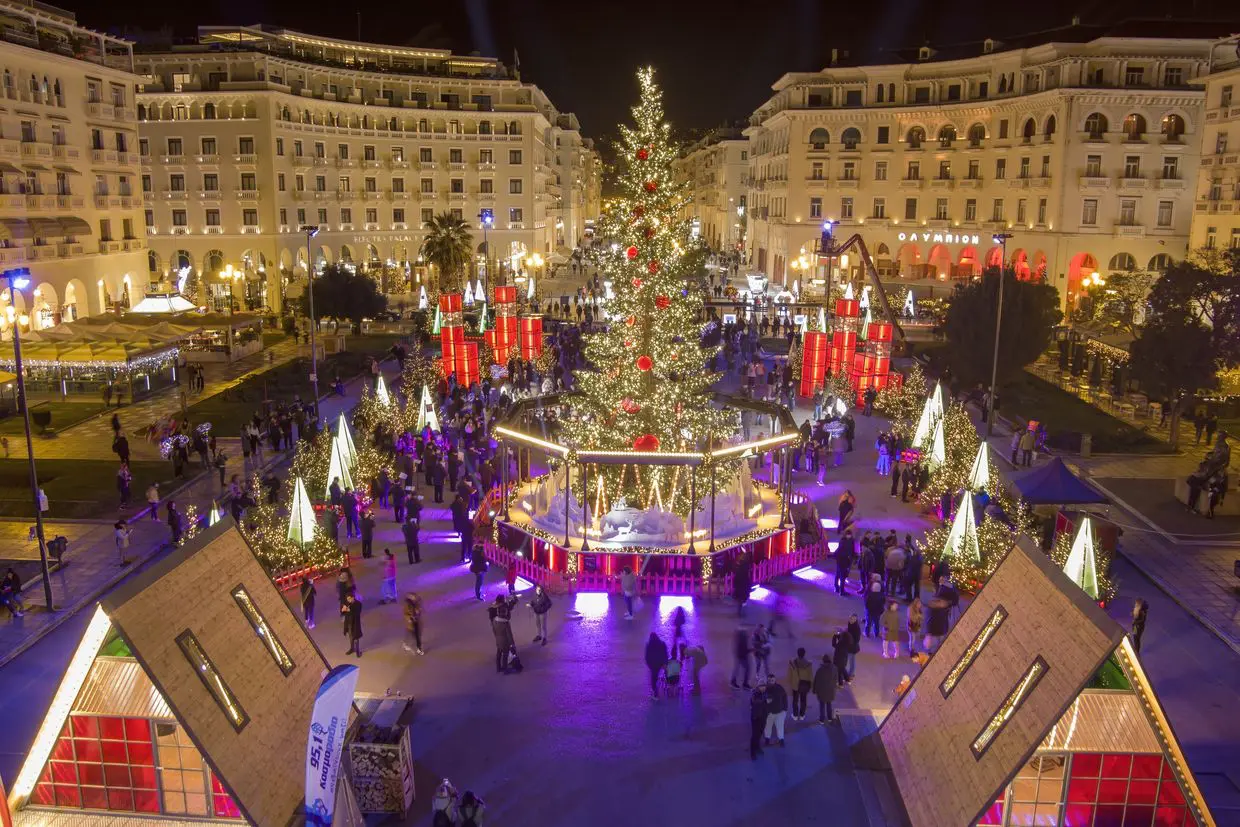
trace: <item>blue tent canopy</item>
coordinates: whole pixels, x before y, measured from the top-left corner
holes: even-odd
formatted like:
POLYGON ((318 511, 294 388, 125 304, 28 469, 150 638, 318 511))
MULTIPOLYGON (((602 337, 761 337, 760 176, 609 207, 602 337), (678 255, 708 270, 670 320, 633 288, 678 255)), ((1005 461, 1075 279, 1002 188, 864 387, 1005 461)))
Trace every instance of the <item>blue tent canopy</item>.
POLYGON ((1050 461, 1038 467, 1014 475, 1011 481, 1025 501, 1033 505, 1104 504, 1109 502, 1108 498, 1072 473, 1060 457, 1053 457, 1050 461))

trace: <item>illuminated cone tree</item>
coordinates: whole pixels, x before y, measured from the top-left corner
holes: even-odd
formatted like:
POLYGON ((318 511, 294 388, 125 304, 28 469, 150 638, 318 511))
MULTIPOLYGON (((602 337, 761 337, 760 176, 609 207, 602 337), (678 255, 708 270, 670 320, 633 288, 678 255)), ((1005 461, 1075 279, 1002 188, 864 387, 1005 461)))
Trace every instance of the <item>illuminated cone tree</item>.
MULTIPOLYGON (((700 345, 702 298, 696 290, 685 290, 685 277, 696 272, 701 262, 698 247, 690 243, 688 222, 680 214, 688 198, 687 185, 674 179, 672 166, 679 149, 669 141, 670 127, 664 120, 661 93, 649 68, 639 71, 640 100, 633 109, 634 126, 621 126, 616 197, 600 219, 599 236, 612 242, 594 247, 603 278, 613 283, 614 297, 606 303, 610 322, 607 330, 587 337, 584 351, 595 370, 578 372, 576 381, 585 398, 565 427, 565 438, 576 448, 639 451, 701 450, 736 431, 736 414, 710 405, 709 394, 717 376, 704 368, 717 349, 700 345)), ((655 480, 617 467, 607 469, 609 501, 623 494, 630 503, 647 503, 655 480)), ((686 514, 689 491, 668 479, 660 486, 666 503, 668 490, 677 490, 673 510, 686 514)), ((721 483, 736 468, 735 461, 715 467, 721 483)), ((672 474, 671 469, 652 467, 652 475, 672 474)))
POLYGON ((307 544, 313 542, 316 523, 315 514, 307 493, 304 483, 300 477, 296 477, 293 494, 286 537, 291 542, 303 547, 307 544))

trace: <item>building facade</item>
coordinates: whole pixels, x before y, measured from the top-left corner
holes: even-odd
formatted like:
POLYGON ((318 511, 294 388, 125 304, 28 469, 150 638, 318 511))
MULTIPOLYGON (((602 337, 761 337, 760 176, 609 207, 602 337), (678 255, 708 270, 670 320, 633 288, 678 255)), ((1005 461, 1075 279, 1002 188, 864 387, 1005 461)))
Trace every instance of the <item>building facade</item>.
POLYGON ((575 117, 557 112, 540 88, 519 79, 495 59, 454 55, 444 50, 364 44, 260 26, 200 29, 198 44, 137 55, 143 86, 138 101, 151 278, 183 273, 221 291, 217 275, 229 265, 248 276, 250 305, 278 306, 281 283, 306 268, 306 225, 319 229, 308 250, 316 265, 338 261, 401 268, 417 261, 424 226, 435 213, 450 212, 475 225, 475 249, 484 265, 480 210, 493 209, 494 223, 487 233, 491 262, 517 266, 523 256, 569 247, 585 226, 576 188, 586 155, 575 117))
POLYGON ((0 335, 9 339, 14 320, 25 329, 38 329, 128 303, 131 283, 138 295, 145 280, 145 238, 139 182, 138 140, 130 43, 80 27, 72 14, 41 4, 0 3, 7 23, 0 32, 0 64, 4 73, 0 97, 0 269, 29 268, 30 286, 11 299, 6 288, 0 301, 0 335))
POLYGON ((781 284, 789 282, 789 263, 812 251, 824 220, 838 221, 837 237, 861 233, 883 277, 915 280, 971 277, 1003 257, 992 235, 1009 232, 1008 262, 1021 277, 1045 277, 1069 303, 1089 275, 1127 269, 1158 269, 1187 252, 1203 125, 1203 91, 1192 83, 1210 71, 1211 41, 1196 37, 1161 37, 1132 24, 1112 32, 1074 25, 1048 41, 1026 45, 985 41, 976 56, 958 57, 924 47, 905 64, 829 68, 816 73, 786 75, 774 85, 775 94, 751 116, 748 248, 752 267, 781 284))
POLYGON ((1232 38, 1215 44, 1213 72, 1201 81, 1205 96, 1202 138, 1202 156, 1196 191, 1196 203, 1192 224, 1190 242, 1191 247, 1240 248, 1240 38, 1232 38))
POLYGON ((743 241, 747 193, 749 142, 738 130, 720 130, 687 147, 674 165, 674 171, 679 179, 688 183, 692 199, 686 206, 685 215, 693 224, 700 237, 713 249, 732 251, 743 241))

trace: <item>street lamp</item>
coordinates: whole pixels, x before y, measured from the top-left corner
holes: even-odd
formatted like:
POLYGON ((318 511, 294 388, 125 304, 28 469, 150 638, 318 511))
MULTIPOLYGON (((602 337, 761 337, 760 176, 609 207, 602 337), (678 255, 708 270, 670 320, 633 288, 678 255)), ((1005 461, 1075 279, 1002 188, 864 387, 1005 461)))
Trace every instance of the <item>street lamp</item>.
POLYGON ((230 263, 224 269, 222 275, 224 279, 228 284, 229 294, 229 304, 228 315, 232 316, 234 312, 235 297, 234 292, 234 284, 238 281, 244 278, 244 273, 236 270, 230 263))
MULTIPOLYGON (((29 482, 34 506, 36 531, 39 548, 46 609, 50 612, 53 608, 49 566, 36 467, 31 431, 30 415, 26 397, 21 351, 20 334, 21 319, 13 319, 13 340, 18 393, 18 404, 23 414, 25 436, 29 466, 29 482)), ((15 268, 4 271, 3 275, 8 284, 11 307, 15 307, 16 291, 28 287, 30 283, 28 268, 15 268)))
MULTIPOLYGON (((489 246, 487 233, 489 228, 494 227, 494 211, 490 208, 482 208, 479 214, 479 218, 484 236, 484 265, 486 276, 486 282, 485 286, 489 294, 490 283, 489 246)), ((486 301, 486 295, 482 298, 486 301)))
POLYGON ((308 281, 308 305, 310 333, 310 342, 312 354, 312 369, 310 377, 313 388, 313 405, 315 417, 318 418, 319 408, 319 398, 317 368, 317 355, 316 332, 317 322, 314 309, 313 286, 314 269, 311 251, 311 240, 319 233, 319 227, 315 225, 304 225, 299 229, 306 234, 307 244, 307 256, 306 260, 308 281))
POLYGON ((999 271, 999 282, 998 299, 996 313, 996 326, 992 367, 992 377, 990 385, 991 398, 987 413, 987 436, 992 435, 995 416, 995 403, 997 399, 997 371, 999 351, 1006 262, 1006 241, 1013 237, 1013 233, 1001 232, 993 235, 993 241, 1001 246, 1001 261, 999 271))

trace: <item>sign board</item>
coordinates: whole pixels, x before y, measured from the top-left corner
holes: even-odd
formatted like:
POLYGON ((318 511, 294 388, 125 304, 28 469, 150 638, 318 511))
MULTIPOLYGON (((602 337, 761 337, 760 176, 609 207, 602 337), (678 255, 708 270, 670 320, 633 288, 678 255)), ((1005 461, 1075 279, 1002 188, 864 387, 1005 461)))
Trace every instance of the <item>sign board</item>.
POLYGON ((335 806, 337 782, 350 712, 359 675, 358 666, 342 665, 334 668, 323 679, 316 697, 310 725, 306 759, 305 802, 307 824, 324 826, 331 825, 335 806))

